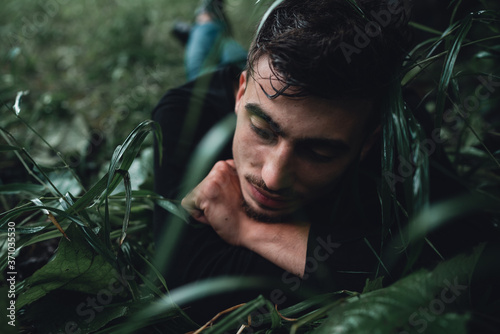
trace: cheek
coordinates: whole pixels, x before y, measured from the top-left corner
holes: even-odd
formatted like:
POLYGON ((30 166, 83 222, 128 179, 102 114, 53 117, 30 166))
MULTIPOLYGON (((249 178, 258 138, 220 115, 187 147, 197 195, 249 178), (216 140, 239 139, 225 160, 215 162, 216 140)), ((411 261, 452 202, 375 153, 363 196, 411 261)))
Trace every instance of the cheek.
POLYGON ((317 170, 308 173, 304 175, 300 183, 304 191, 315 195, 315 193, 322 193, 324 189, 329 188, 331 184, 333 184, 338 177, 337 173, 333 173, 330 171, 323 173, 317 170))
POLYGON ((319 195, 331 189, 341 177, 346 170, 349 162, 341 160, 331 164, 318 166, 304 166, 298 173, 298 186, 302 189, 297 189, 299 192, 308 193, 308 197, 319 195))
POLYGON ((232 151, 233 149, 233 157, 238 171, 243 173, 247 173, 252 172, 248 169, 252 166, 258 164, 258 156, 256 146, 251 135, 241 127, 238 127, 234 135, 232 151))

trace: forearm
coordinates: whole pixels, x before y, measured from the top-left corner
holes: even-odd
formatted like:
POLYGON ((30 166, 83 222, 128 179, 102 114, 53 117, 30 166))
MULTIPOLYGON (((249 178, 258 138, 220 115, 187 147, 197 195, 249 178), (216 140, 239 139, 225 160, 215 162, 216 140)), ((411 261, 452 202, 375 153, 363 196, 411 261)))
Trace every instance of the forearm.
POLYGON ((242 246, 258 254, 272 263, 293 274, 302 277, 304 273, 307 251, 307 244, 310 225, 302 222, 298 223, 263 223, 254 221, 252 224, 248 224, 249 228, 243 232, 240 241, 242 246))

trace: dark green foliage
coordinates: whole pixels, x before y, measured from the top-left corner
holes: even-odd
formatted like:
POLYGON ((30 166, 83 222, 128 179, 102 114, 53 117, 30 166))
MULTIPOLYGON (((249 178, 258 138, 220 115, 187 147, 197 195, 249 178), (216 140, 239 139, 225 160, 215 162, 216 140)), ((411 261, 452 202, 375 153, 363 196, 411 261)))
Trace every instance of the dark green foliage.
POLYGON ((66 231, 68 236, 71 241, 63 238, 60 242, 56 256, 49 263, 29 277, 25 282, 24 291, 18 296, 17 305, 19 308, 32 303, 54 290, 60 289, 91 293, 107 287, 108 283, 115 275, 113 267, 100 256, 94 253, 92 249, 88 245, 84 237, 75 225, 71 225, 66 231))

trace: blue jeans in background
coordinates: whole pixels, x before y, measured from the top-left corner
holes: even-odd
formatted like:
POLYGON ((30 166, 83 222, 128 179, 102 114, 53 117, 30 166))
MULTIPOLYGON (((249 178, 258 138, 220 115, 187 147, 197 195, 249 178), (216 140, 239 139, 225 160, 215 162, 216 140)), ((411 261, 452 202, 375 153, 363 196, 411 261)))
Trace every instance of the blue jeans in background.
POLYGON ((188 80, 192 80, 204 72, 212 70, 222 65, 233 64, 237 65, 243 68, 246 62, 247 55, 247 51, 237 42, 233 38, 229 36, 224 24, 216 21, 200 24, 196 24, 192 27, 186 47, 185 54, 185 62, 186 72, 188 80))

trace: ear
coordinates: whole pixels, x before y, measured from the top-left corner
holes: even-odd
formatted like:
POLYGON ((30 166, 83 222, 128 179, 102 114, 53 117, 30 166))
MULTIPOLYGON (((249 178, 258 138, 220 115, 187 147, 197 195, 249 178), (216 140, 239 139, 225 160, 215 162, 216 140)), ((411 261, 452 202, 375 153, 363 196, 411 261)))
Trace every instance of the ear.
POLYGON ((242 98, 244 94, 246 89, 247 77, 248 74, 247 71, 243 71, 240 76, 239 80, 239 84, 238 89, 237 88, 235 99, 236 97, 235 109, 235 113, 238 113, 240 103, 242 98))
POLYGON ((375 143, 379 137, 381 132, 381 125, 379 125, 373 131, 366 139, 361 150, 360 157, 361 162, 366 156, 375 143))

